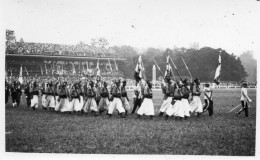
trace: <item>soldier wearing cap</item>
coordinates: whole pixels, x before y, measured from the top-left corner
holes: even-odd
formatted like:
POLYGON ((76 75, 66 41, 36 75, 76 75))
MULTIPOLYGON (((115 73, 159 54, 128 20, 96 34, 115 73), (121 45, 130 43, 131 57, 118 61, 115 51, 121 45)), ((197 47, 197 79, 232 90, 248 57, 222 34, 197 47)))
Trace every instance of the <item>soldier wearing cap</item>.
POLYGON ((14 81, 11 88, 11 98, 12 96, 13 108, 16 104, 16 106, 19 106, 20 102, 20 99, 22 94, 20 86, 20 82, 18 81, 14 81))
POLYGON ((172 80, 171 82, 170 77, 166 77, 165 80, 165 84, 162 83, 162 86, 161 86, 163 94, 164 94, 163 102, 161 106, 159 116, 163 116, 163 115, 166 111, 166 110, 173 105, 171 103, 172 101, 174 89, 172 85, 172 80))
POLYGON ((108 114, 110 118, 111 117, 113 112, 114 112, 115 107, 117 109, 121 117, 121 118, 125 118, 125 109, 123 107, 121 99, 122 94, 121 93, 120 84, 120 80, 116 80, 115 82, 115 86, 113 87, 111 91, 112 97, 112 101, 109 106, 108 110, 108 114))
POLYGON ((58 97, 59 105, 56 109, 56 111, 58 114, 61 110, 61 112, 66 112, 68 107, 68 102, 69 92, 67 86, 67 82, 63 82, 61 86, 59 87, 58 91, 59 99, 58 97))
POLYGON ((153 96, 152 89, 152 85, 151 81, 148 80, 144 85, 143 91, 143 95, 144 99, 141 105, 141 106, 137 112, 138 115, 137 118, 140 118, 140 116, 145 115, 150 116, 150 119, 152 119, 154 115, 154 105, 152 100, 153 96))
POLYGON ((242 108, 237 112, 236 111, 237 116, 243 111, 245 111, 245 116, 248 117, 248 102, 252 102, 252 101, 249 97, 247 93, 247 88, 248 84, 247 82, 243 82, 242 84, 241 95, 240 101, 241 101, 242 108))
POLYGON ((45 100, 46 99, 45 103, 45 107, 48 108, 49 106, 49 110, 54 110, 55 108, 55 95, 54 88, 52 82, 53 81, 49 82, 47 85, 46 94, 45 100))
POLYGON ((108 99, 109 93, 107 87, 107 83, 104 81, 102 86, 100 90, 100 94, 101 98, 99 103, 98 105, 98 109, 101 115, 104 111, 108 110, 109 101, 108 99))
POLYGON ((184 117, 186 120, 189 116, 190 118, 190 112, 191 110, 190 105, 188 100, 190 96, 191 91, 189 87, 189 85, 190 85, 188 80, 186 79, 184 79, 183 82, 183 84, 180 90, 182 94, 182 98, 181 100, 183 105, 184 113, 184 117))
POLYGON ((204 87, 204 100, 205 104, 203 108, 203 112, 209 111, 207 112, 209 112, 209 116, 212 116, 213 114, 213 103, 212 92, 213 92, 212 88, 211 88, 209 83, 206 83, 204 87))
POLYGON ((95 116, 99 115, 97 114, 98 110, 96 100, 95 101, 96 94, 94 90, 94 82, 92 81, 90 81, 88 87, 86 91, 86 101, 83 107, 83 111, 87 114, 89 111, 94 112, 95 116))
POLYGON ((137 106, 139 109, 142 103, 142 98, 141 87, 140 82, 136 82, 135 85, 133 96, 134 101, 133 99, 134 106, 132 112, 132 114, 134 114, 136 109, 137 109, 137 106))
POLYGON ((38 98, 39 94, 39 89, 38 89, 36 81, 33 83, 33 85, 31 93, 32 97, 31 102, 31 106, 34 111, 36 108, 38 108, 38 102, 39 96, 38 98))
POLYGON ((130 111, 129 99, 127 93, 126 88, 125 87, 127 82, 125 81, 127 80, 123 80, 121 88, 121 94, 122 94, 121 98, 122 104, 125 110, 125 115, 127 115, 128 111, 130 111))
POLYGON ((191 110, 191 112, 193 112, 197 113, 198 118, 203 111, 203 108, 202 103, 200 97, 202 90, 201 92, 200 85, 200 81, 197 77, 195 80, 194 78, 194 84, 192 88, 191 87, 192 95, 192 100, 190 104, 191 110))

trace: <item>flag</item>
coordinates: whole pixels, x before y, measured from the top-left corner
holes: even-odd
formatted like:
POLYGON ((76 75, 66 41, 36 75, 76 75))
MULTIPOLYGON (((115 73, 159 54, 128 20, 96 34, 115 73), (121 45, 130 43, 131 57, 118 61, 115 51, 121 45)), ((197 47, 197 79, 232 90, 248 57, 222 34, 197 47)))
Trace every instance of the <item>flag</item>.
POLYGON ((74 63, 72 63, 72 72, 74 76, 76 73, 74 63))
POLYGON ((48 73, 46 64, 45 62, 45 67, 46 75, 48 75, 48 73))
POLYGON ((41 74, 43 75, 42 65, 41 68, 41 74))
POLYGON ((135 69, 135 73, 134 76, 137 82, 139 82, 142 78, 145 79, 144 73, 144 69, 141 54, 138 59, 138 62, 135 69))
POLYGON ((116 63, 115 58, 114 60, 116 71, 118 71, 118 67, 116 63))
POLYGON ((98 82, 101 78, 99 64, 99 58, 97 63, 96 70, 96 78, 98 82))
POLYGON ((109 59, 108 57, 108 62, 110 67, 111 73, 112 71, 112 67, 109 59))
POLYGON ((25 70, 27 74, 28 77, 29 75, 29 74, 25 66, 25 70))
POLYGON ((22 71, 22 65, 20 68, 19 81, 22 85, 23 82, 22 71))
POLYGON ((165 77, 164 75, 165 79, 170 80, 173 75, 172 72, 173 74, 172 70, 172 66, 171 68, 169 61, 170 58, 168 54, 166 62, 166 66, 165 77))
POLYGON ((219 55, 218 61, 218 65, 216 69, 214 81, 218 86, 220 82, 221 72, 221 52, 219 55))

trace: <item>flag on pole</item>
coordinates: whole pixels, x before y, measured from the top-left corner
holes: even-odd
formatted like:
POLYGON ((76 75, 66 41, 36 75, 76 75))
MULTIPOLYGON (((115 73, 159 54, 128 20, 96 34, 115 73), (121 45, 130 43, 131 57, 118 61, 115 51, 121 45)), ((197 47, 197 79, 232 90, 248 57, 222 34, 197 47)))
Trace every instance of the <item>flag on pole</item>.
POLYGON ((170 58, 168 54, 166 64, 165 78, 165 79, 170 80, 173 75, 172 72, 173 74, 172 70, 172 66, 171 68, 169 61, 170 58))
POLYGON ((41 68, 41 74, 43 75, 42 65, 41 68))
POLYGON ((110 67, 111 73, 112 71, 112 67, 109 59, 108 57, 108 62, 110 67))
POLYGON ((101 79, 101 74, 100 76, 101 72, 100 74, 99 62, 99 58, 97 63, 96 70, 96 77, 97 81, 100 81, 101 79))
POLYGON ((48 75, 48 73, 46 64, 45 62, 45 67, 46 75, 48 75))
POLYGON ((28 77, 29 75, 29 74, 25 66, 25 70, 27 74, 28 77))
POLYGON ((74 63, 72 63, 72 72, 74 76, 76 73, 74 63))
POLYGON ((22 85, 23 82, 22 71, 22 65, 20 68, 19 81, 22 85))
POLYGON ((221 52, 219 55, 218 61, 218 65, 216 69, 214 81, 218 86, 220 82, 221 72, 221 52))
POLYGON ((114 60, 116 71, 118 71, 118 67, 116 63, 115 58, 114 60))
POLYGON ((141 54, 138 59, 138 62, 135 69, 135 73, 134 76, 137 82, 139 82, 142 78, 145 79, 146 79, 144 73, 144 69, 141 54))

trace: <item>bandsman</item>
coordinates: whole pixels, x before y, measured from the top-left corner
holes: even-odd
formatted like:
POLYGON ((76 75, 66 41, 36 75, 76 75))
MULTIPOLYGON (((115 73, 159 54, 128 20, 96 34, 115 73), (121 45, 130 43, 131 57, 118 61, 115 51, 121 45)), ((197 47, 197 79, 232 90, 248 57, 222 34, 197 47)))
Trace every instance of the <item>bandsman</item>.
POLYGON ((194 112, 196 113, 199 118, 202 112, 203 112, 203 108, 202 103, 200 98, 201 92, 200 85, 200 81, 197 77, 195 80, 194 78, 194 84, 191 90, 192 92, 192 100, 190 104, 192 114, 194 112))

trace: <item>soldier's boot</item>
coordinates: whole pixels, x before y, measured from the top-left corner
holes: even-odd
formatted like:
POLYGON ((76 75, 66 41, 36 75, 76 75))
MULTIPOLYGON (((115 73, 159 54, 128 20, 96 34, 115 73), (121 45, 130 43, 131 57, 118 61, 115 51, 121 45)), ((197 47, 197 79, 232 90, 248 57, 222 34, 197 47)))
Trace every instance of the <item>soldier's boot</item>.
POLYGON ((113 117, 111 116, 113 115, 108 113, 108 116, 111 117, 113 117))
POLYGON ((152 120, 154 116, 150 115, 150 120, 152 120))
POLYGON ((166 120, 168 120, 169 116, 169 115, 166 114, 165 119, 166 120))
POLYGON ((159 115, 161 118, 163 116, 163 112, 160 112, 159 115))
POLYGON ((140 119, 142 117, 138 114, 136 119, 140 119))
POLYGON ((121 114, 120 112, 120 117, 122 118, 126 118, 126 117, 123 111, 121 114))
POLYGON ((35 106, 31 107, 34 109, 32 110, 35 110, 35 106))
POLYGON ((128 111, 125 111, 125 116, 127 116, 128 111))
POLYGON ((94 116, 99 116, 98 111, 96 112, 94 112, 94 116))

